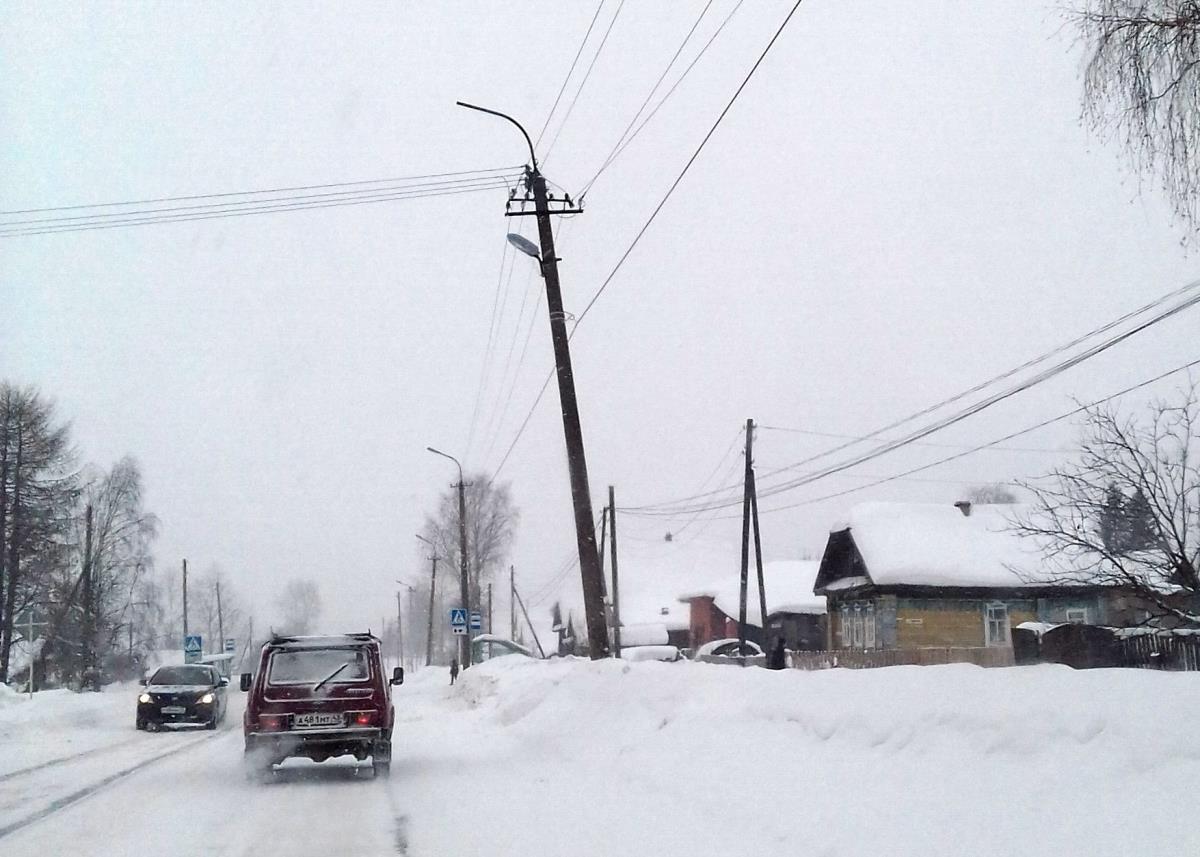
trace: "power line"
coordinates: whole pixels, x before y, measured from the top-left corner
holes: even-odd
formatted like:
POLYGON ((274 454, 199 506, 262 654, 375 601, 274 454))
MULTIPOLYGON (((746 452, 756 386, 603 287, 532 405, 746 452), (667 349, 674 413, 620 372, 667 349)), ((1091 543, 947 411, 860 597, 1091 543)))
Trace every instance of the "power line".
POLYGON ((603 7, 606 0, 600 0, 590 22, 569 69, 565 77, 543 126, 534 144, 535 149, 540 143, 548 127, 571 77, 603 7))
MULTIPOLYGON (((859 441, 870 439, 866 436, 842 434, 768 425, 756 425, 756 428, 768 431, 775 431, 827 438, 859 441)), ((992 447, 997 451, 1032 453, 1060 453, 1070 451, 1062 449, 1020 447, 992 447)), ((944 444, 928 442, 914 442, 912 446, 952 449, 962 449, 968 446, 964 444, 944 444)))
POLYGON ((744 0, 739 0, 731 10, 663 97, 627 139, 604 161, 599 169, 585 184, 576 196, 581 199, 604 171, 618 158, 654 117, 679 87, 743 4, 744 0))
POLYGON ((235 191, 193 195, 161 197, 148 199, 27 209, 0 211, 0 216, 41 213, 92 208, 114 207, 153 204, 164 202, 189 201, 227 197, 282 193, 374 184, 385 184, 462 176, 483 173, 499 173, 508 174, 521 169, 521 165, 393 178, 364 180, 244 191, 235 191))
MULTIPOLYGON (((1150 385, 1167 377, 1200 365, 1200 358, 1117 392, 1036 424, 996 439, 992 441, 894 475, 878 479, 874 482, 826 495, 782 506, 762 510, 762 514, 776 512, 813 504, 871 488, 908 477, 915 473, 921 472, 964 457, 1030 433, 1082 413, 1091 408, 1150 385)), ((741 516, 721 516, 728 518, 737 518, 741 516)))
MULTIPOLYGON (((774 476, 829 456, 915 420, 956 402, 1077 346, 1175 298, 1181 297, 1200 288, 1200 279, 1170 292, 1144 305, 996 376, 864 435, 801 460, 764 473, 763 478, 774 476)), ((1200 298, 1200 294, 1195 294, 1124 334, 1106 340, 1057 367, 1049 377, 1097 354, 1152 325, 1191 306, 1200 298)), ((649 509, 671 507, 708 497, 740 490, 741 486, 731 484, 705 493, 636 508, 649 509)), ((888 450, 912 443, 913 434, 897 440, 884 442, 888 450)), ((916 437, 923 437, 965 417, 961 416, 946 424, 935 423, 935 428, 923 432, 916 437)), ((995 403, 989 399, 975 410, 969 409, 968 416, 995 403)), ((1028 387, 1018 385, 1017 389, 1004 394, 1001 398, 1005 398, 1028 387)), ((1035 374, 1030 385, 1047 379, 1035 374)), ((761 496, 769 496, 765 490, 761 496)))
POLYGON ((55 226, 42 229, 21 229, 4 231, 0 227, 0 238, 8 238, 69 232, 77 232, 167 223, 175 223, 245 216, 258 214, 330 208, 387 202, 408 199, 427 198, 501 189, 507 185, 501 183, 486 183, 450 189, 392 193, 334 201, 305 202, 261 205, 248 208, 228 210, 219 212, 156 216, 123 220, 115 220, 86 224, 55 226))
POLYGON ((625 4, 625 0, 620 0, 615 13, 610 21, 597 49, 590 62, 579 87, 576 91, 567 109, 563 119, 554 135, 542 158, 543 167, 548 160, 557 141, 568 121, 589 79, 598 59, 603 51, 614 26, 625 4))
MULTIPOLYGON (((623 131, 614 144, 612 149, 605 158, 597 175, 609 164, 630 131, 650 102, 660 86, 711 7, 714 0, 708 0, 684 37, 668 63, 623 131)), ((586 192, 591 182, 581 191, 586 192)))
MULTIPOLYGON (((879 457, 959 422, 992 406, 1051 378, 1107 350, 1141 332, 1199 303, 1200 294, 1196 294, 1182 302, 1161 312, 1130 330, 1106 340, 1018 384, 994 394, 985 399, 934 423, 913 432, 903 438, 883 444, 853 458, 792 480, 775 485, 759 494, 760 498, 772 496, 803 486, 879 457)), ((702 507, 707 508, 727 508, 741 501, 732 500, 702 507)), ((647 507, 646 514, 656 514, 647 507)), ((694 511, 693 507, 685 511, 694 511)))
MULTIPOLYGON (((587 314, 606 289, 644 235, 691 167, 784 30, 803 0, 796 0, 783 21, 759 56, 709 130, 647 220, 639 230, 631 243, 611 270, 577 319, 572 331, 572 337, 587 314)), ((501 462, 501 468, 517 444, 542 398, 554 374, 551 369, 501 462)))

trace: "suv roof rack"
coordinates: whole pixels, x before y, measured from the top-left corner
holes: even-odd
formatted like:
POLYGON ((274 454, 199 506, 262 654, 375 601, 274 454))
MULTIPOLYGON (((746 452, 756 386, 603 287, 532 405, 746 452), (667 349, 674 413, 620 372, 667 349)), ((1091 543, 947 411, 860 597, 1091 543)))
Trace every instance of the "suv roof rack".
POLYGON ((382 642, 371 631, 328 635, 285 635, 273 633, 270 642, 275 645, 292 644, 343 644, 357 642, 367 642, 371 641, 382 642))

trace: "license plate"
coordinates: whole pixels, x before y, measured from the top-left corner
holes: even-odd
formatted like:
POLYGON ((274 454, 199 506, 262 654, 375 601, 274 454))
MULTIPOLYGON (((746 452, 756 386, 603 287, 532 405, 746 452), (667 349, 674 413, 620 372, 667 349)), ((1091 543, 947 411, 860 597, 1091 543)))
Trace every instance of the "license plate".
POLYGON ((186 711, 186 707, 182 706, 164 706, 160 709, 163 714, 184 714, 186 711))
POLYGON ((340 713, 305 713, 295 715, 293 719, 293 727, 298 728, 324 727, 331 726, 342 726, 344 722, 344 716, 340 713))

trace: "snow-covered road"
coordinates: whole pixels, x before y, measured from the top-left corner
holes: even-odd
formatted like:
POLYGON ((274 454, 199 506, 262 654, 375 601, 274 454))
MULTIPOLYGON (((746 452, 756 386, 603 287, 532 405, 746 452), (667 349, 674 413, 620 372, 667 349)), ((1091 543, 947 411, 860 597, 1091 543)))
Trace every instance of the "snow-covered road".
MULTIPOLYGON (((244 783, 240 768, 239 694, 224 731, 140 735, 132 731, 132 700, 115 697, 108 749, 91 748, 78 758, 0 778, 0 852, 6 854, 189 855, 471 855, 507 857, 785 853, 800 855, 1121 855, 1200 853, 1200 833, 1183 809, 1200 776, 1200 745, 1191 716, 1200 706, 1200 675, 1109 670, 1079 672, 1053 667, 984 670, 968 666, 801 673, 690 664, 551 662, 506 658, 472 669, 451 689, 441 670, 418 673, 397 694, 396 760, 390 780, 375 781, 368 767, 291 763, 268 785, 244 783)), ((15 715, 11 705, 0 708, 0 735, 15 715)))

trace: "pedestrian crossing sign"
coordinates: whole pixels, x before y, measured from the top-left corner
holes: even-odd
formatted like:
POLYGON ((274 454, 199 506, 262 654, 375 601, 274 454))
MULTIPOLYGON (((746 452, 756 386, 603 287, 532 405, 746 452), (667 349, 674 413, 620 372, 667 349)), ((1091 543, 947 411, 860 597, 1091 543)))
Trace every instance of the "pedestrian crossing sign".
POLYGON ((460 608, 454 608, 449 611, 450 615, 450 623, 452 627, 467 627, 468 621, 467 610, 460 608))

